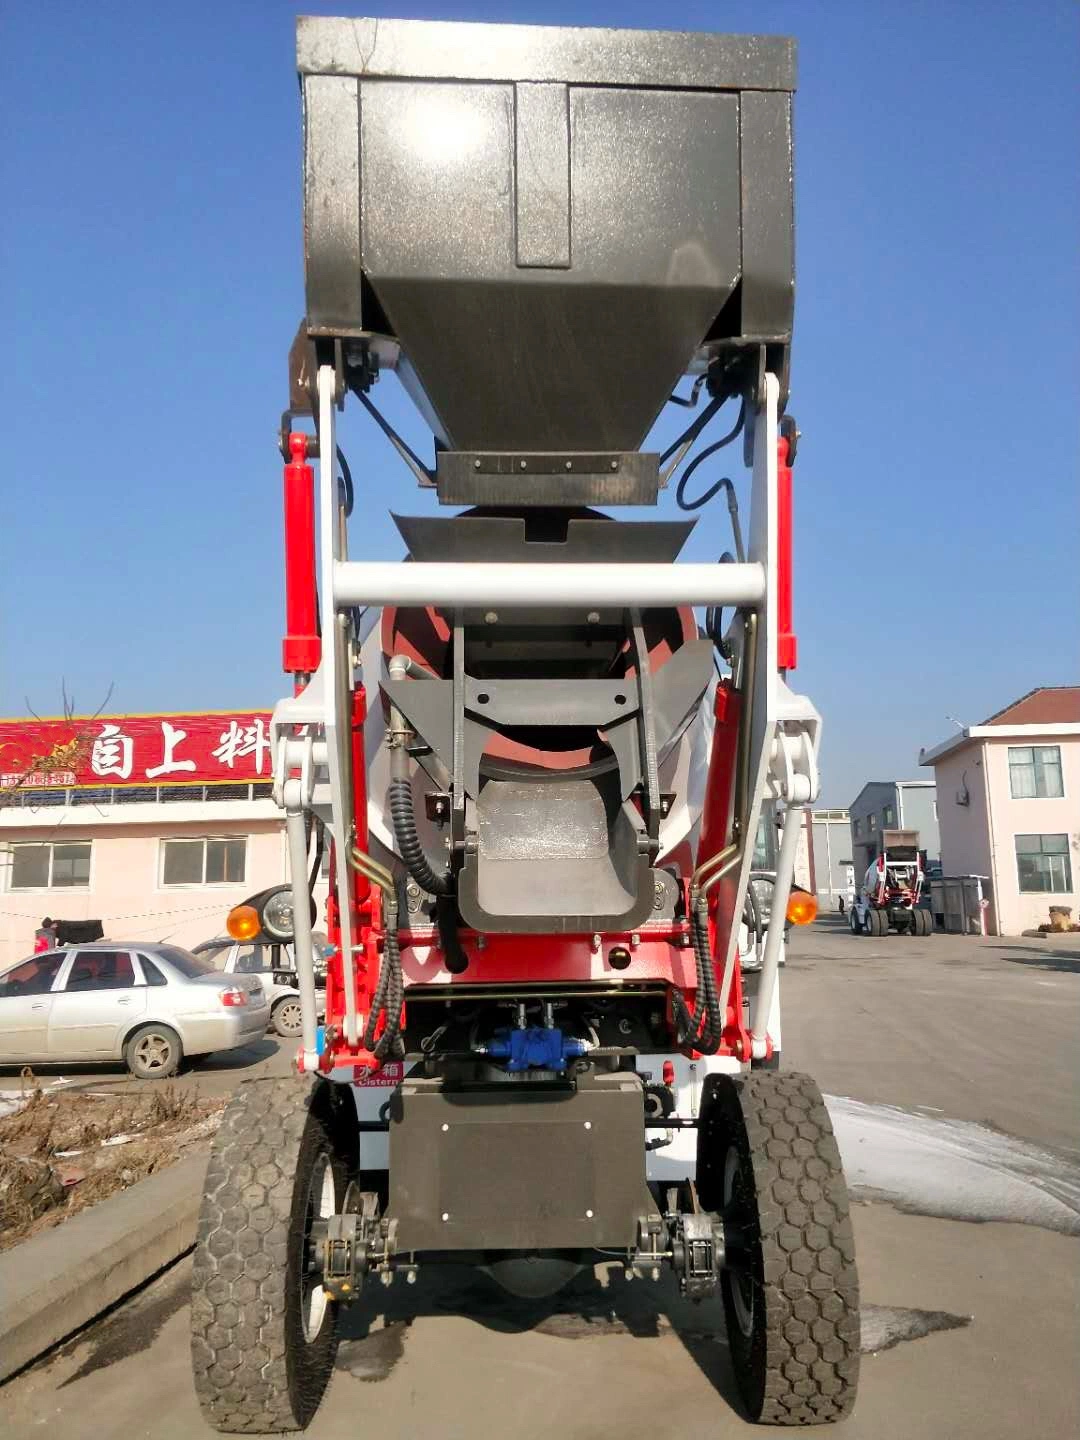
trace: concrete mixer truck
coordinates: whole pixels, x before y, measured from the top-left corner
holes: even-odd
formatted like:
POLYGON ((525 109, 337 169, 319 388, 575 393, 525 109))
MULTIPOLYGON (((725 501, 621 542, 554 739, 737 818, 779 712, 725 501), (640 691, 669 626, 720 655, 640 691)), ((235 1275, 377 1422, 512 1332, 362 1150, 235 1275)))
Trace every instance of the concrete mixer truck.
MULTIPOLYGON (((813 1080, 778 1067, 778 971, 786 922, 813 919, 814 899, 791 889, 798 834, 818 787, 819 714, 792 685, 792 472, 798 432, 786 411, 793 300, 791 103, 796 79, 792 41, 759 37, 317 18, 298 22, 307 310, 290 358, 290 406, 282 421, 287 631, 282 656, 294 690, 273 712, 274 788, 285 817, 293 899, 275 915, 291 924, 303 1021, 296 1076, 241 1085, 213 1143, 195 1248, 191 1340, 196 1391, 208 1422, 224 1432, 300 1430, 311 1421, 331 1374, 342 1308, 445 1262, 477 1266, 514 1294, 550 1295, 584 1266, 613 1265, 636 1284, 676 1284, 727 1343, 742 1402, 751 1419, 787 1425, 839 1420, 854 1404, 859 1352, 858 1290, 847 1191, 827 1112, 813 1080), (336 419, 347 402, 370 416, 372 437, 436 503, 395 517, 405 561, 365 554, 364 515, 388 500, 339 444, 336 419), (391 374, 413 398, 434 439, 427 458, 406 443, 378 402, 391 374), (316 999, 311 890, 326 855, 330 866, 324 1023, 316 999), (728 515, 700 561, 679 560, 705 500, 724 493, 728 515), (641 448, 669 400, 687 422, 662 450, 641 448), (778 839, 767 872, 753 854, 764 806, 778 839), (702 478, 724 451, 734 477, 702 478), (665 518, 639 518, 675 490, 665 518)), ((268 920, 251 904, 229 915, 232 935, 256 934, 268 920)))

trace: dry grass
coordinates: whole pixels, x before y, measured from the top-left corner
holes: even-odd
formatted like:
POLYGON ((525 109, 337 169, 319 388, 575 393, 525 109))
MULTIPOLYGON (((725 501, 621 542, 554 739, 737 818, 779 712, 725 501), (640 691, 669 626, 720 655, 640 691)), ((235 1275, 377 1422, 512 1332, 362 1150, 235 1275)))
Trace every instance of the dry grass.
POLYGON ((169 1165, 217 1128, 226 1097, 210 1097, 166 1083, 149 1085, 137 1092, 112 1095, 64 1090, 43 1090, 29 1070, 23 1072, 23 1107, 0 1117, 0 1251, 5 1249, 169 1165), (105 1143, 119 1136, 126 1137, 123 1143, 105 1143))

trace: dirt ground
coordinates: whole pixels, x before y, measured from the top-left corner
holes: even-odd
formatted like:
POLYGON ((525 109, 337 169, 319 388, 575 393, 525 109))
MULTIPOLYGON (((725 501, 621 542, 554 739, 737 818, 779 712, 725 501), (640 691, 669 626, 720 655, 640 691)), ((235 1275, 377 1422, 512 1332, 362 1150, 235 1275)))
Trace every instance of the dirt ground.
POLYGON ((164 1168, 201 1143, 205 1145, 219 1123, 226 1097, 205 1095, 165 1083, 133 1093, 78 1091, 42 1084, 28 1070, 17 1096, 8 1091, 0 1118, 0 1250, 4 1250, 164 1168))

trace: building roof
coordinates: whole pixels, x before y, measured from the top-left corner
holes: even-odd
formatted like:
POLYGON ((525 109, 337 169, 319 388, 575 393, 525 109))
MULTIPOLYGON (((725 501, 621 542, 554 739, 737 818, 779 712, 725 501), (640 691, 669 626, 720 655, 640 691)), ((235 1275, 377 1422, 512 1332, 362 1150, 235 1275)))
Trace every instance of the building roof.
POLYGON ((943 742, 920 752, 920 764, 930 766, 963 746, 975 741, 1013 739, 1020 742, 1041 743, 1043 739, 1060 739, 1080 737, 1080 686, 1037 687, 992 716, 980 725, 966 727, 943 742))
POLYGON ((1080 686, 1063 686, 1059 687, 1037 687, 984 721, 983 725, 1020 725, 1073 723, 1080 722, 1080 686))

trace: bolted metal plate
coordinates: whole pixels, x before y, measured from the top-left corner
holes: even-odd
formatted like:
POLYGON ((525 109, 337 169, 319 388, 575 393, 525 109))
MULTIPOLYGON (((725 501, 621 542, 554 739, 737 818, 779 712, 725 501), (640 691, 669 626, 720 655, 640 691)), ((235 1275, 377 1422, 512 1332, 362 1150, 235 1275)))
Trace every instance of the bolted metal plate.
POLYGON ((398 1250, 523 1250, 633 1246, 641 1212, 653 1208, 645 1182, 643 1096, 638 1077, 625 1073, 580 1076, 577 1087, 508 1082, 488 1089, 449 1091, 440 1080, 407 1080, 392 1102, 390 1134, 390 1216, 398 1222, 398 1250))

